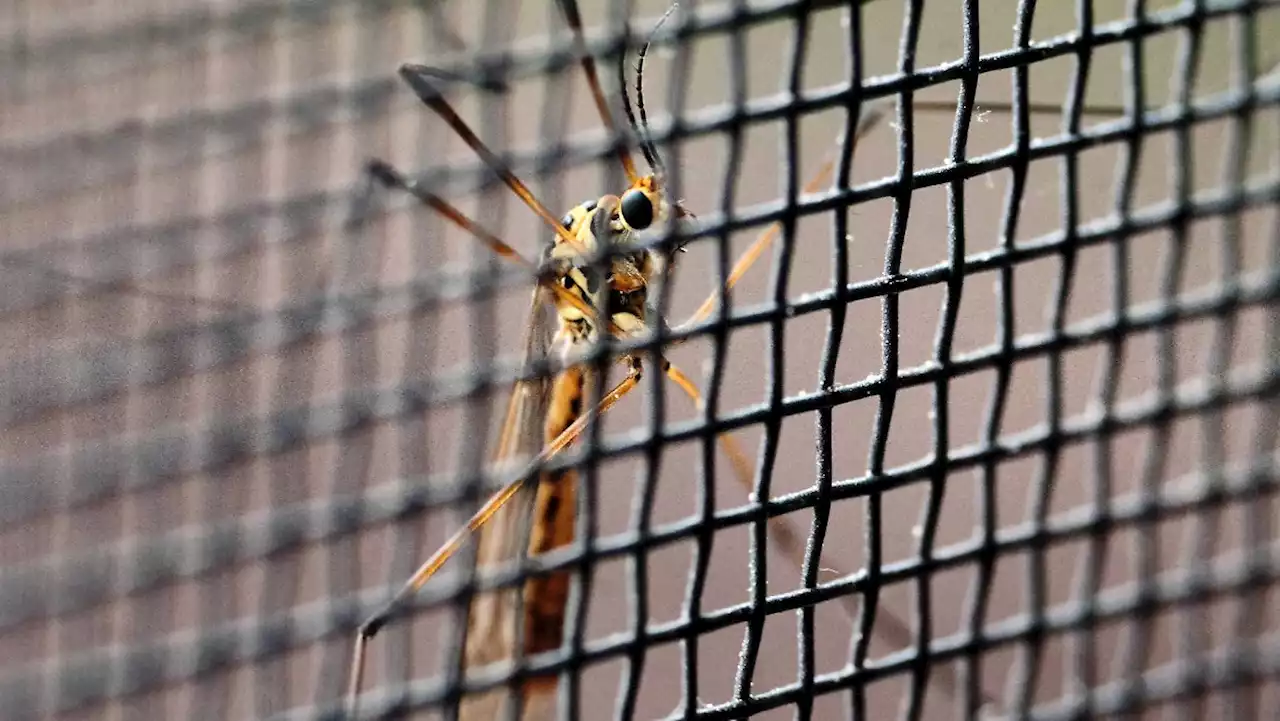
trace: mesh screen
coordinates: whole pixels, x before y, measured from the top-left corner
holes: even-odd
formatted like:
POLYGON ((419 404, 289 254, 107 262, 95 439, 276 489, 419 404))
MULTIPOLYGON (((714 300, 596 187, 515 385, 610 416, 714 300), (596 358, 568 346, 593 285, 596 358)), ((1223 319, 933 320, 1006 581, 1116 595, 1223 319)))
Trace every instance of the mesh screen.
MULTIPOLYGON (((1280 503, 1276 429, 1280 424, 1280 74, 1280 3, 1257 0, 1074 2, 686 0, 653 35, 643 83, 670 193, 698 216, 676 230, 687 251, 658 308, 674 327, 723 283, 738 253, 776 222, 779 237, 708 321, 643 345, 644 382, 550 465, 583 469, 576 541, 567 548, 478 576, 470 543, 372 640, 361 718, 452 718, 460 694, 510 687, 535 673, 558 673, 561 718, 1265 718, 1280 717, 1280 503), (573 571, 562 648, 464 675, 458 657, 474 593, 555 569, 573 571), (701 386, 708 403, 696 409, 651 363, 658 347, 701 386), (747 493, 715 441, 727 433, 748 450, 757 470, 747 493), (888 121, 853 143, 858 114, 883 99, 888 121), (834 157, 835 177, 803 193, 806 182, 834 157), (778 543, 780 522, 805 551, 778 543)), ((0 256, 0 714, 9 719, 340 719, 354 632, 503 479, 488 464, 518 360, 532 276, 399 192, 366 194, 365 160, 381 157, 453 202, 531 259, 551 234, 394 72, 406 60, 438 67, 459 112, 555 212, 626 186, 556 3, 464 0, 10 0, 0 4, 0 152, 3 240, 0 256)), ((667 7, 665 0, 584 4, 587 43, 614 98, 619 54, 629 65, 667 7)))

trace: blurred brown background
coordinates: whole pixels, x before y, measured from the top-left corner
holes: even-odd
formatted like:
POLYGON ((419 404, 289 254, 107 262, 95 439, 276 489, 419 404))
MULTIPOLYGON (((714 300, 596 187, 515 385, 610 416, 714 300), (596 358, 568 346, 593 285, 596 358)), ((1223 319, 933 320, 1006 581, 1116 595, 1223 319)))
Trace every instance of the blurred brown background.
MULTIPOLYGON (((493 429, 506 397, 500 388, 468 399, 456 391, 473 366, 515 353, 527 288, 510 282, 492 304, 470 299, 464 280, 499 266, 466 237, 397 198, 356 241, 342 229, 365 157, 442 177, 442 191, 530 256, 544 231, 502 190, 471 193, 475 157, 393 77, 399 62, 460 63, 474 49, 515 48, 531 61, 504 97, 459 90, 453 97, 487 142, 527 160, 555 138, 580 151, 604 139, 576 65, 538 71, 539 49, 565 42, 559 15, 548 2, 460 2, 117 1, 9 0, 0 4, 0 158, 4 232, 0 271, 4 494, 0 531, 0 681, 13 719, 260 718, 335 702, 344 684, 355 600, 369 610, 464 518, 461 505, 404 509, 409 490, 457 498, 450 476, 485 453, 473 423, 493 429), (454 401, 407 413, 396 400, 402 388, 442 388, 454 401), (334 434, 336 402, 360 402, 364 420, 334 434), (266 420, 314 432, 296 444, 265 432, 266 420), (364 513, 358 528, 342 528, 335 507, 364 513), (141 687, 121 667, 152 662, 141 687), (266 518, 288 518, 290 533, 266 533, 266 518), (217 637, 217 654, 197 656, 198 640, 217 637), (241 428, 210 443, 209 428, 241 428)), ((994 488, 993 522, 1007 542, 988 579, 971 559, 930 572, 932 635, 950 649, 966 639, 974 584, 990 584, 984 626, 1003 639, 982 655, 978 683, 1000 713, 1017 707, 1015 678, 1040 653, 1027 700, 1048 705, 1081 690, 1258 640, 1276 662, 1276 568, 1275 377, 1278 115, 1273 104, 1250 111, 1251 133, 1235 140, 1230 114, 1192 125, 1187 196, 1209 204, 1222 192, 1231 142, 1246 142, 1248 202, 1239 213, 1196 215, 1181 238, 1164 226, 1125 239, 1081 243, 1070 276, 1054 242, 1064 223, 1059 153, 1031 162, 1014 238, 1000 238, 1011 172, 1003 167, 964 182, 965 258, 987 269, 965 272, 951 357, 976 359, 948 381, 951 458, 979 456, 997 375, 1010 374, 991 475, 969 460, 947 473, 933 555, 951 557, 979 542, 984 477, 994 488), (1189 569, 1226 569, 1202 579, 1208 592, 1134 609, 1133 582, 1189 569), (1050 381, 1060 382, 1064 441, 1049 464, 1044 449, 1050 381), (1010 366, 997 361, 1002 298, 1010 297, 1019 354, 1010 366), (1098 621, 1083 627, 1064 614, 1097 593, 1112 601, 1098 621), (1067 345, 1050 349, 1052 311, 1065 282, 1067 345), (1244 548, 1262 565, 1251 584, 1234 583, 1244 548), (1191 411, 1162 415, 1151 404, 1161 387, 1191 411), (1038 503, 1051 519, 1052 543, 1033 543, 1038 503), (1028 598, 1026 578, 1042 562, 1048 576, 1040 598, 1028 598), (1020 639, 1028 614, 1045 612, 1044 634, 1020 639), (1135 499, 1144 488, 1168 511, 1144 515, 1135 499), (996 258, 1013 256, 1013 288, 1002 287, 996 258), (1095 433, 1107 403, 1122 423, 1111 433, 1095 433), (1205 410, 1197 399, 1225 388, 1227 401, 1205 410), (1221 472, 1213 502, 1201 503, 1209 474, 1221 472), (1177 323, 1161 320, 1171 302, 1189 309, 1177 323), (1112 299, 1118 276, 1128 280, 1123 310, 1112 299), (1115 513, 1110 526, 1090 522, 1104 505, 1115 513), (1108 331, 1121 309, 1133 326, 1108 331), (1118 379, 1110 400, 1101 379, 1118 379)), ((727 179, 728 138, 713 131, 664 150, 686 204, 705 222, 778 203, 786 183, 782 120, 747 125, 737 177, 727 179)), ((933 458, 934 348, 947 285, 919 280, 898 296, 898 367, 912 381, 897 391, 883 468, 918 467, 933 458)), ((710 32, 689 39, 684 58, 661 46, 646 67, 648 105, 660 129, 674 112, 697 121, 729 110, 731 36, 710 32), (683 109, 669 105, 675 62, 687 62, 683 109)), ((1084 100, 1089 107, 1123 107, 1131 53, 1140 57, 1147 109, 1173 107, 1171 79, 1189 34, 1177 28, 1094 49, 1084 100)), ((1280 8, 1268 2, 1248 23, 1225 11, 1203 22, 1192 97, 1223 100, 1238 86, 1235 47, 1252 34, 1259 77, 1280 59, 1266 41, 1280 31, 1280 8)), ((371 686, 431 677, 456 618, 446 604, 389 627, 373 645, 371 686)), ((743 27, 749 103, 777 102, 795 49, 795 21, 777 14, 743 27)), ((934 184, 913 193, 899 273, 919 278, 948 264, 948 186, 934 184)), ((770 328, 758 323, 732 332, 718 404, 725 414, 768 401, 770 328)), ((1078 223, 1088 229, 1114 222, 1127 147, 1119 136, 1079 153, 1078 223)), ((832 413, 834 481, 865 482, 879 394, 853 390, 832 413)), ((699 516, 701 447, 693 441, 664 449, 651 525, 659 529, 699 516)), ((800 301, 832 289, 832 213, 817 212, 798 223, 784 296, 800 301)), ((814 92, 847 83, 847 9, 837 4, 810 13, 803 87, 814 92)), ((819 309, 784 323, 781 396, 815 394, 831 314, 819 309)), ((749 602, 750 524, 715 532, 702 614, 749 602)), ((1174 132, 1159 131, 1134 142, 1132 210, 1159 214, 1177 199, 1174 132)), ((881 297, 847 305, 835 384, 852 387, 881 373, 881 297)), ((883 564, 901 569, 918 556, 929 486, 918 477, 883 494, 883 564)), ((647 551, 649 625, 676 622, 688 608, 693 539, 647 551)), ((849 207, 848 282, 882 279, 895 202, 888 197, 849 207)), ((832 504, 820 582, 866 573, 867 495, 832 504)), ((633 531, 644 463, 631 455, 601 465, 597 537, 606 545, 633 531)), ((586 620, 588 644, 628 631, 632 571, 621 555, 596 565, 586 620)), ((1009 148, 1012 70, 982 73, 966 153, 972 159, 1009 148)), ((780 497, 815 485, 815 414, 807 410, 783 418, 770 495, 780 497)), ((697 639, 697 704, 727 704, 746 627, 736 622, 697 639)), ((658 719, 680 709, 683 649, 673 641, 646 651, 637 716, 658 719)), ((769 614, 751 692, 761 695, 797 680, 797 615, 769 614)), ((879 0, 862 9, 864 77, 895 74, 905 3, 879 0)), ((546 177, 516 163, 552 208, 565 208, 617 184, 605 163, 579 162, 546 177)), ((915 65, 923 69, 962 58, 961 3, 925 2, 915 65)), ((1252 708, 1260 720, 1280 713, 1275 667, 1254 683, 1206 695, 1191 711, 1213 719, 1252 708)), ((694 242, 680 267, 668 316, 685 319, 715 285, 714 241, 694 242)), ((907 651, 885 615, 912 622, 920 583, 907 572, 882 589, 872 661, 907 651)), ((816 673, 845 668, 856 626, 836 599, 816 608, 816 673)), ((846 109, 834 106, 799 120, 802 180, 835 151, 846 109)), ((948 164, 953 115, 917 109, 911 167, 921 173, 948 164)), ((608 719, 627 662, 618 654, 583 671, 584 717, 608 719)), ((893 177, 899 161, 892 121, 858 146, 854 184, 893 177)), ((1031 100, 1061 106, 1077 66, 1069 52, 1033 64, 1028 71, 1031 100)), ((956 718, 961 653, 934 664, 922 718, 956 718)), ((1013 48, 1017 2, 982 2, 978 43, 984 57, 1013 48)), ((733 294, 734 313, 769 307, 778 255, 769 253, 733 294)), ((1047 45, 1079 31, 1073 3, 1040 3, 1029 36, 1047 45)), ((899 715, 912 677, 900 671, 865 687, 872 719, 899 715)), ((606 436, 642 433, 647 399, 637 392, 605 421, 606 436)), ((770 596, 800 588, 796 564, 774 551, 766 564, 770 596)), ((701 338, 670 354, 705 385, 713 345, 701 338)), ((748 500, 718 455, 714 508, 741 508, 748 500)), ((1096 3, 1094 26, 1118 29, 1131 17, 1124 3, 1096 3)), ((1061 115, 1035 114, 1030 130, 1040 143, 1061 139, 1061 115)), ((733 4, 684 2, 677 17, 727 18, 733 4)), ((812 718, 843 718, 847 692, 817 698, 812 718)), ((645 33, 667 4, 636 1, 632 27, 645 33)), ((915 99, 954 102, 959 82, 925 87, 915 99)), ((667 394, 669 422, 698 418, 678 394, 667 394)), ((589 27, 606 22, 605 3, 583 3, 589 27)), ((1145 4, 1156 17, 1187 8, 1172 0, 1145 4)), ((732 234, 731 250, 741 252, 762 228, 732 234)), ((808 508, 785 516, 803 534, 814 516, 808 508)), ((754 451, 764 431, 751 425, 736 436, 754 451)), ((1083 129, 1116 122, 1103 111, 1083 115, 1083 129)), ((796 707, 784 704, 753 718, 792 718, 796 707)), ((1155 702, 1143 719, 1171 711, 1155 702)))

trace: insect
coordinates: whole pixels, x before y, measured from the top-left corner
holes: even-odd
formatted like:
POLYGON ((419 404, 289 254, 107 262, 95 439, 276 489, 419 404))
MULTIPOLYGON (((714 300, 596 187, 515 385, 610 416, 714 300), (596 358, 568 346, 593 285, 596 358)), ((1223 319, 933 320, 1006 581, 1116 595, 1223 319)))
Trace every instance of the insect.
MULTIPOLYGON (((521 381, 513 392, 498 443, 496 461, 529 453, 537 421, 545 418, 542 450, 532 463, 538 466, 575 440, 593 416, 607 410, 640 382, 644 367, 638 355, 623 355, 626 377, 606 393, 594 411, 583 412, 598 377, 584 365, 573 362, 605 334, 617 339, 634 338, 649 331, 651 318, 647 292, 651 281, 671 265, 670 257, 636 244, 634 236, 670 214, 689 215, 680 205, 668 202, 661 190, 660 161, 649 139, 642 139, 642 151, 653 172, 641 176, 628 149, 621 145, 617 154, 631 184, 622 194, 586 201, 557 219, 477 137, 437 90, 431 69, 406 64, 400 74, 420 98, 458 133, 556 234, 538 263, 531 262, 446 202, 380 161, 371 162, 369 173, 381 185, 409 192, 503 256, 527 266, 538 279, 529 314, 530 329, 525 342, 526 363, 546 343, 537 329, 540 306, 548 301, 554 306, 559 326, 552 341, 566 367, 551 382, 521 381), (588 260, 602 251, 612 251, 604 272, 588 260)), ((503 505, 522 492, 535 473, 525 471, 486 502, 470 521, 420 567, 388 605, 360 627, 352 663, 348 707, 354 716, 363 672, 364 651, 369 638, 451 557, 471 534, 485 526, 503 505)), ((569 544, 574 534, 577 476, 572 469, 540 473, 532 493, 523 494, 533 509, 526 550, 532 555, 569 544)), ((523 652, 531 655, 560 646, 569 578, 565 571, 527 581, 523 595, 523 652)), ((492 596, 472 608, 466 655, 467 666, 498 659, 510 645, 509 602, 492 596)), ((487 529, 481 540, 480 562, 503 560, 519 552, 519 514, 508 513, 504 522, 487 529)), ((583 52, 583 64, 601 117, 609 129, 615 126, 592 59, 583 52)), ((665 359, 662 370, 698 404, 702 399, 692 380, 665 359)), ((750 465, 744 453, 726 438, 725 447, 738 474, 750 485, 750 465)), ((532 679, 522 693, 527 700, 545 696, 549 679, 532 679)), ((581 19, 573 2, 560 5, 580 41, 581 19)), ((638 128, 628 100, 627 111, 633 128, 638 128)))
MULTIPOLYGON (((535 263, 438 196, 382 161, 372 160, 367 170, 374 184, 409 193, 503 257, 524 266, 537 281, 530 300, 529 327, 524 346, 525 367, 548 347, 558 354, 561 370, 551 379, 521 380, 514 387, 493 459, 499 466, 526 459, 509 481, 415 571, 390 601, 360 626, 353 651, 347 701, 351 717, 356 715, 368 643, 470 538, 479 535, 479 563, 488 565, 525 554, 542 554, 572 542, 577 508, 577 475, 572 469, 543 471, 545 463, 576 440, 594 418, 607 411, 638 384, 646 371, 638 354, 624 352, 615 359, 626 369, 624 378, 599 396, 598 405, 586 407, 603 379, 581 358, 600 342, 640 339, 660 320, 649 302, 649 287, 669 275, 678 250, 646 246, 636 237, 660 222, 692 215, 664 194, 665 171, 649 134, 640 83, 647 42, 638 57, 635 110, 625 90, 625 58, 618 65, 624 111, 651 172, 641 175, 627 145, 619 144, 616 153, 629 184, 621 193, 587 200, 557 218, 473 132, 446 100, 438 83, 443 74, 425 66, 405 64, 399 74, 420 99, 453 129, 546 226, 553 238, 535 263), (544 306, 553 306, 558 327, 549 339, 538 318, 544 306)), ((519 593, 496 593, 479 596, 471 608, 463 665, 473 667, 505 659, 515 652, 516 627, 520 629, 520 652, 528 656, 558 648, 562 641, 570 573, 560 570, 528 580, 519 593)), ((593 59, 586 50, 581 19, 575 0, 558 0, 573 35, 594 103, 606 128, 620 136, 593 59)), ((698 323, 711 315, 721 294, 732 288, 772 243, 780 229, 775 225, 764 232, 735 263, 722 288, 715 289, 686 324, 698 323)), ((540 717, 529 709, 548 702, 556 683, 553 677, 528 678, 517 692, 527 719, 540 717)), ((770 521, 771 540, 799 564, 806 544, 781 517, 770 521)), ((731 437, 719 438, 739 482, 752 491, 753 466, 731 437)), ((462 719, 495 718, 501 701, 490 695, 464 701, 462 719)), ((662 358, 659 368, 696 404, 703 402, 696 384, 674 365, 662 358)), ((871 105, 859 120, 855 140, 871 130, 882 113, 871 105)), ((830 177, 835 161, 828 161, 803 190, 815 193, 830 177)), ((905 625, 885 613, 882 619, 900 639, 912 639, 905 625)))
MULTIPOLYGON (((354 648, 348 694, 348 710, 355 717, 368 642, 473 534, 481 531, 479 561, 483 564, 512 558, 523 550, 531 554, 544 553, 572 542, 577 508, 577 477, 573 469, 540 472, 534 470, 579 437, 593 416, 605 412, 639 383, 645 367, 637 354, 622 354, 625 377, 606 392, 593 410, 583 408, 601 379, 578 358, 606 336, 621 341, 645 335, 657 317, 647 298, 650 285, 672 269, 674 253, 639 245, 636 236, 664 219, 692 215, 677 202, 669 201, 663 191, 664 168, 649 136, 641 83, 646 44, 638 59, 636 109, 623 89, 624 109, 651 172, 641 175, 628 147, 620 145, 617 154, 630 185, 621 193, 585 201, 557 219, 487 147, 444 99, 431 68, 405 64, 399 73, 420 99, 450 126, 546 224, 555 237, 535 264, 447 202, 381 161, 372 161, 367 170, 376 184, 410 193, 504 257, 524 265, 538 279, 531 300, 524 352, 526 365, 548 343, 539 325, 539 311, 544 303, 553 305, 559 326, 550 342, 565 367, 551 381, 522 380, 512 392, 494 457, 497 463, 541 451, 415 572, 391 601, 360 627, 354 648), (533 509, 526 539, 521 524, 524 513, 497 511, 518 496, 533 509), (607 252, 603 269, 591 259, 607 252), (538 421, 544 420, 541 439, 536 434, 538 421)), ((522 651, 528 656, 560 647, 570 574, 561 571, 527 581, 523 590, 522 651)), ((501 660, 512 648, 514 594, 488 594, 473 603, 464 660, 468 667, 501 660)), ((575 3, 569 0, 559 3, 578 43, 583 68, 605 127, 617 131, 595 64, 582 42, 582 22, 575 3)), ((737 262, 724 287, 730 289, 773 241, 778 229, 767 230, 737 262)), ((727 435, 720 440, 740 482, 751 490, 753 469, 744 452, 727 435)), ((533 678, 520 690, 525 708, 553 696, 554 678, 533 678)), ((660 369, 698 405, 703 399, 693 380, 664 358, 660 369)), ((464 704, 464 718, 494 718, 493 699, 480 699, 464 704)), ((803 552, 803 541, 784 524, 777 524, 791 553, 803 552)), ((688 322, 693 324, 711 315, 720 290, 715 291, 688 322)), ((834 163, 828 163, 806 189, 809 193, 828 180, 834 163)), ((867 115, 860 130, 869 129, 879 115, 867 115)), ((620 79, 625 74, 625 58, 619 65, 620 79)))

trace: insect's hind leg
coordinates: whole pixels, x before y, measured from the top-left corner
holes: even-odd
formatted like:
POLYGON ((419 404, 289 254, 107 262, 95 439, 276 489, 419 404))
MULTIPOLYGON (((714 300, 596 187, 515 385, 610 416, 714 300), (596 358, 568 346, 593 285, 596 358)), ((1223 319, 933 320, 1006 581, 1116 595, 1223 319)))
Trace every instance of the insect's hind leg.
MULTIPOLYGON (((797 568, 803 568, 807 554, 808 543, 807 538, 800 536, 784 516, 774 516, 768 520, 770 539, 797 568)), ((733 467, 735 479, 748 495, 755 493, 753 463, 738 443, 729 434, 719 434, 717 439, 733 467)), ((699 410, 704 409, 704 400, 696 384, 683 371, 664 358, 665 373, 690 399, 699 410)), ((851 618, 856 618, 857 600, 852 594, 839 597, 851 618)))
POLYGON ((356 636, 351 665, 346 706, 348 719, 357 719, 358 698, 363 685, 365 658, 369 641, 391 620, 398 615, 427 582, 460 548, 463 544, 524 487, 527 480, 534 475, 541 466, 577 439, 594 419, 610 409, 640 382, 644 370, 638 358, 627 356, 627 375, 603 397, 591 411, 581 415, 543 448, 515 478, 489 498, 473 516, 421 565, 386 604, 360 624, 356 636))
MULTIPOLYGON (((770 540, 796 569, 804 569, 808 555, 808 535, 801 535, 783 515, 768 518, 767 525, 770 540)), ((733 467, 735 479, 748 494, 755 494, 754 471, 752 463, 744 451, 730 435, 722 434, 716 437, 733 467)), ((910 647, 914 642, 914 632, 893 613, 883 613, 876 618, 877 629, 893 643, 902 647, 910 647)), ((664 372, 690 399, 700 411, 704 406, 704 400, 696 384, 676 366, 663 358, 664 372)), ((837 598, 850 619, 858 619, 859 605, 858 596, 847 594, 837 598)), ((958 697, 958 680, 943 671, 940 681, 951 697, 958 697)), ((981 698, 987 705, 997 703, 984 689, 981 698)), ((817 558, 810 563, 818 563, 817 558)))

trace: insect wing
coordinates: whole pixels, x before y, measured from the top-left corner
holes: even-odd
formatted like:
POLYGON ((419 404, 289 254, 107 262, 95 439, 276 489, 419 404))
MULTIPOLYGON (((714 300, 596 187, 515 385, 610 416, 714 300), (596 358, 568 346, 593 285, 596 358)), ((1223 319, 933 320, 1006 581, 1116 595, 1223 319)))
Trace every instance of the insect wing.
MULTIPOLYGON (((520 610, 521 588, 515 587, 476 595, 471 605, 463 654, 463 670, 510 660, 516 647, 517 620, 520 610)), ((493 458, 496 469, 515 468, 540 451, 551 380, 545 376, 518 381, 513 388, 493 458)), ((479 532, 477 562, 479 568, 493 568, 523 558, 527 549, 531 508, 537 483, 528 483, 511 502, 486 523, 479 532)), ((527 375, 532 364, 545 357, 550 341, 550 329, 547 320, 545 290, 539 286, 532 292, 522 360, 523 375, 527 375)), ((490 720, 503 717, 503 707, 509 694, 505 687, 489 692, 466 697, 460 707, 460 721, 490 720)))

